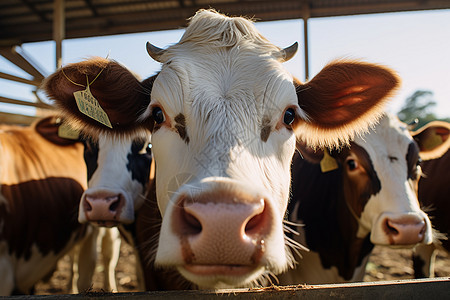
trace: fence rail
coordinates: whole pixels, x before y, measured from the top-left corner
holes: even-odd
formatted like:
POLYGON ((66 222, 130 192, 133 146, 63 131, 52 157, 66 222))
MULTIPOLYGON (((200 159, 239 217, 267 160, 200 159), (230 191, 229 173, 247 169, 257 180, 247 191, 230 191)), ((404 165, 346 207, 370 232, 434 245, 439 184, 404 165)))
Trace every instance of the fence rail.
POLYGON ((63 300, 88 299, 111 299, 116 300, 123 299, 144 300, 142 299, 163 300, 180 299, 189 300, 224 299, 222 298, 245 299, 277 300, 298 299, 300 298, 305 300, 314 299, 391 299, 395 300, 412 299, 450 299, 450 277, 441 278, 406 280, 372 282, 339 284, 317 285, 303 285, 283 287, 276 286, 267 288, 255 289, 235 289, 211 291, 175 291, 153 292, 125 293, 88 293, 73 295, 49 295, 27 296, 15 296, 5 298, 18 299, 35 300, 41 299, 44 300, 59 299, 63 300))

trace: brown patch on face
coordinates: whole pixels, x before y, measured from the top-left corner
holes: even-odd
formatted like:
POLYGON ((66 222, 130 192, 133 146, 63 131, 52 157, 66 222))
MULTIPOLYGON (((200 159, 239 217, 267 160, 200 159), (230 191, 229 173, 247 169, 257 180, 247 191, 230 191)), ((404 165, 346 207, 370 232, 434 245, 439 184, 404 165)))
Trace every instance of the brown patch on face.
POLYGON ((186 264, 191 264, 193 263, 195 259, 195 255, 190 246, 187 236, 182 236, 181 235, 180 240, 182 251, 181 251, 183 259, 186 264))
POLYGON ((368 153, 365 149, 352 142, 351 149, 343 150, 344 156, 343 164, 345 168, 343 180, 344 182, 344 192, 347 203, 351 206, 359 218, 365 206, 372 195, 376 195, 381 189, 381 184, 368 153), (355 161, 357 168, 353 170, 349 170, 348 159, 356 160, 355 161))
POLYGON ((267 141, 270 135, 271 131, 270 120, 268 117, 264 117, 262 121, 262 126, 260 136, 262 141, 265 142, 267 141))
POLYGON ((406 156, 406 160, 408 168, 408 173, 407 178, 412 180, 414 181, 418 180, 418 171, 417 167, 419 162, 419 148, 416 143, 411 142, 408 147, 408 151, 406 156))
POLYGON ((180 113, 174 119, 176 123, 175 126, 174 126, 181 138, 188 144, 189 142, 189 138, 187 135, 186 126, 186 122, 185 117, 184 115, 180 113))

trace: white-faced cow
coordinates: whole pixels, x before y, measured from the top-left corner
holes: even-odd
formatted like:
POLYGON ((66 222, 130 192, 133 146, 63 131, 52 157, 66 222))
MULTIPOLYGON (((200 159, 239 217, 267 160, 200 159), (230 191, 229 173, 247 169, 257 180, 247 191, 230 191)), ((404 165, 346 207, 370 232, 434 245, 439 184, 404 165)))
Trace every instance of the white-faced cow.
POLYGON ((434 265, 436 253, 436 248, 441 248, 450 253, 450 240, 448 239, 450 234, 450 203, 449 199, 450 191, 450 127, 450 123, 439 121, 434 121, 412 133, 415 140, 420 144, 422 161, 421 166, 423 175, 419 182, 418 194, 420 203, 428 212, 434 228, 438 232, 433 244, 427 245, 420 245, 416 247, 413 259, 415 275, 417 278, 424 277, 434 277, 434 265))
MULTIPOLYGON (((78 278, 86 284, 77 284, 83 286, 90 284, 94 270, 92 267, 97 259, 97 244, 100 243, 105 271, 103 288, 108 291, 117 291, 117 286, 115 280, 115 269, 119 256, 121 240, 121 235, 129 244, 134 245, 134 223, 135 212, 144 202, 146 187, 148 183, 151 160, 151 156, 149 148, 149 136, 141 134, 130 138, 126 136, 116 138, 100 134, 93 142, 97 150, 95 170, 90 175, 88 189, 84 191, 79 204, 78 219, 80 223, 89 223, 94 225, 96 234, 89 243, 84 243, 81 250, 85 259, 80 259, 76 266, 83 269, 84 278, 78 278), (103 225, 107 227, 120 226, 117 228, 96 228, 103 225)), ((137 269, 139 290, 143 290, 140 268, 137 269)), ((72 288, 75 292, 79 291, 74 283, 72 288)))
MULTIPOLYGON (((143 127, 152 131, 152 151, 156 164, 156 194, 162 222, 155 264, 163 268, 176 268, 185 278, 203 288, 235 287, 252 285, 271 273, 279 274, 293 264, 293 257, 285 241, 283 222, 289 197, 291 160, 295 150, 296 137, 300 137, 310 146, 336 146, 363 131, 377 120, 387 99, 398 84, 398 78, 389 69, 376 65, 353 61, 337 61, 325 67, 316 77, 306 84, 299 83, 283 68, 282 63, 294 55, 297 44, 283 50, 273 45, 260 34, 249 20, 240 17, 230 18, 210 10, 201 10, 193 17, 180 41, 164 50, 148 44, 148 53, 163 65, 154 82, 150 98, 139 89, 140 83, 129 71, 105 60, 86 62, 82 75, 75 76, 65 73, 75 83, 91 81, 101 72, 89 89, 108 116, 113 128, 109 129, 78 111, 73 95, 64 93, 50 94, 73 125, 93 133, 100 131, 112 135, 126 135, 143 127)), ((72 83, 59 71, 50 77, 62 90, 75 92, 82 89, 72 83)))
POLYGON ((298 266, 279 278, 282 284, 316 283, 332 283, 348 281, 363 281, 366 263, 374 245, 382 245, 404 247, 411 247, 419 243, 429 245, 432 241, 432 233, 429 218, 420 208, 417 196, 417 182, 420 176, 419 159, 419 148, 410 135, 406 125, 398 120, 395 116, 385 115, 375 127, 365 136, 355 138, 350 147, 324 155, 324 151, 314 151, 299 143, 299 150, 305 159, 296 154, 292 166, 292 197, 289 206, 289 220, 302 225, 298 227, 299 235, 293 238, 309 248, 309 252, 300 251, 302 258, 298 260, 298 266), (320 166, 325 167, 328 159, 336 163, 334 170, 325 170, 320 166))
POLYGON ((3 125, 0 129, 0 188, 0 295, 8 295, 14 292, 21 293, 29 293, 36 282, 52 271, 58 260, 86 235, 86 227, 79 224, 76 219, 79 200, 87 184, 87 170, 84 157, 84 144, 58 137, 57 131, 58 127, 53 117, 42 120, 30 127, 9 126, 3 125))

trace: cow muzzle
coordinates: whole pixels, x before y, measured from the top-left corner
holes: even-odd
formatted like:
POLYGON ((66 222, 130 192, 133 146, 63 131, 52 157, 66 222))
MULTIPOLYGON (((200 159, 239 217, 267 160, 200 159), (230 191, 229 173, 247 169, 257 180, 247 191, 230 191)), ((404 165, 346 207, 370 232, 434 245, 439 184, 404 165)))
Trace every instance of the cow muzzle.
MULTIPOLYGON (((203 186, 202 192, 196 193, 180 190, 179 195, 174 201, 174 206, 170 213, 171 223, 171 230, 178 240, 181 254, 181 265, 177 266, 181 273, 190 280, 202 286, 210 287, 217 287, 217 282, 227 283, 231 286, 236 286, 235 280, 242 282, 253 280, 263 272, 266 265, 267 243, 272 243, 276 225, 278 220, 272 202, 266 197, 260 193, 246 189, 234 182, 222 181, 203 186)), ((284 255, 284 237, 281 229, 278 233, 282 249, 284 255)), ((160 247, 164 240, 160 239, 160 247)), ((279 221, 281 227, 281 217, 279 221)))
MULTIPOLYGON (((428 218, 419 214, 411 213, 409 214, 397 215, 385 214, 381 215, 377 223, 378 231, 383 232, 385 237, 386 242, 381 244, 385 244, 393 246, 413 246, 420 243, 427 244, 431 242, 431 226, 428 218)), ((374 243, 374 234, 372 233, 371 239, 374 243)))
POLYGON ((123 193, 119 190, 103 189, 93 189, 95 190, 88 189, 82 196, 80 204, 79 219, 81 223, 89 222, 96 225, 104 227, 112 227, 122 223, 128 224, 134 221, 134 215, 128 216, 124 213, 127 200, 123 193))

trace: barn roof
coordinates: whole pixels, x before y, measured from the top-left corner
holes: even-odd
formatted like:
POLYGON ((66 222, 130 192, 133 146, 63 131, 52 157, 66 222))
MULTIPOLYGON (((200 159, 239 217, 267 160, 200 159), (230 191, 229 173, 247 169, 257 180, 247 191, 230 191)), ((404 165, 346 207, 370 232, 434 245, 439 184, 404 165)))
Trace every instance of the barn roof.
MULTIPOLYGON (((25 43, 55 40, 57 65, 60 65, 62 52, 61 47, 62 40, 67 39, 177 29, 187 26, 187 19, 199 9, 212 7, 221 12, 231 15, 243 15, 252 17, 258 21, 268 21, 294 19, 304 19, 305 74, 308 74, 307 20, 311 18, 393 12, 444 9, 450 8, 450 0, 163 0, 0 0, 0 55, 31 75, 32 80, 0 72, 0 78, 30 85, 36 90, 45 76, 42 68, 27 55, 19 45, 25 43)), ((39 109, 53 108, 40 99, 34 91, 37 100, 32 102, 8 98, 0 95, 0 103, 35 107, 39 109)), ((12 123, 29 124, 35 117, 0 112, 0 123, 12 123)))
MULTIPOLYGON (((211 7, 231 15, 240 15, 253 16, 260 21, 295 19, 306 17, 323 17, 375 13, 437 9, 450 8, 450 1, 444 0, 274 0, 163 0, 65 0, 65 38, 78 38, 120 34, 173 29, 184 27, 187 19, 198 9, 211 7)), ((55 0, 1 0, 0 5, 0 46, 11 46, 29 42, 34 42, 52 40, 53 24, 53 12, 55 0)))

